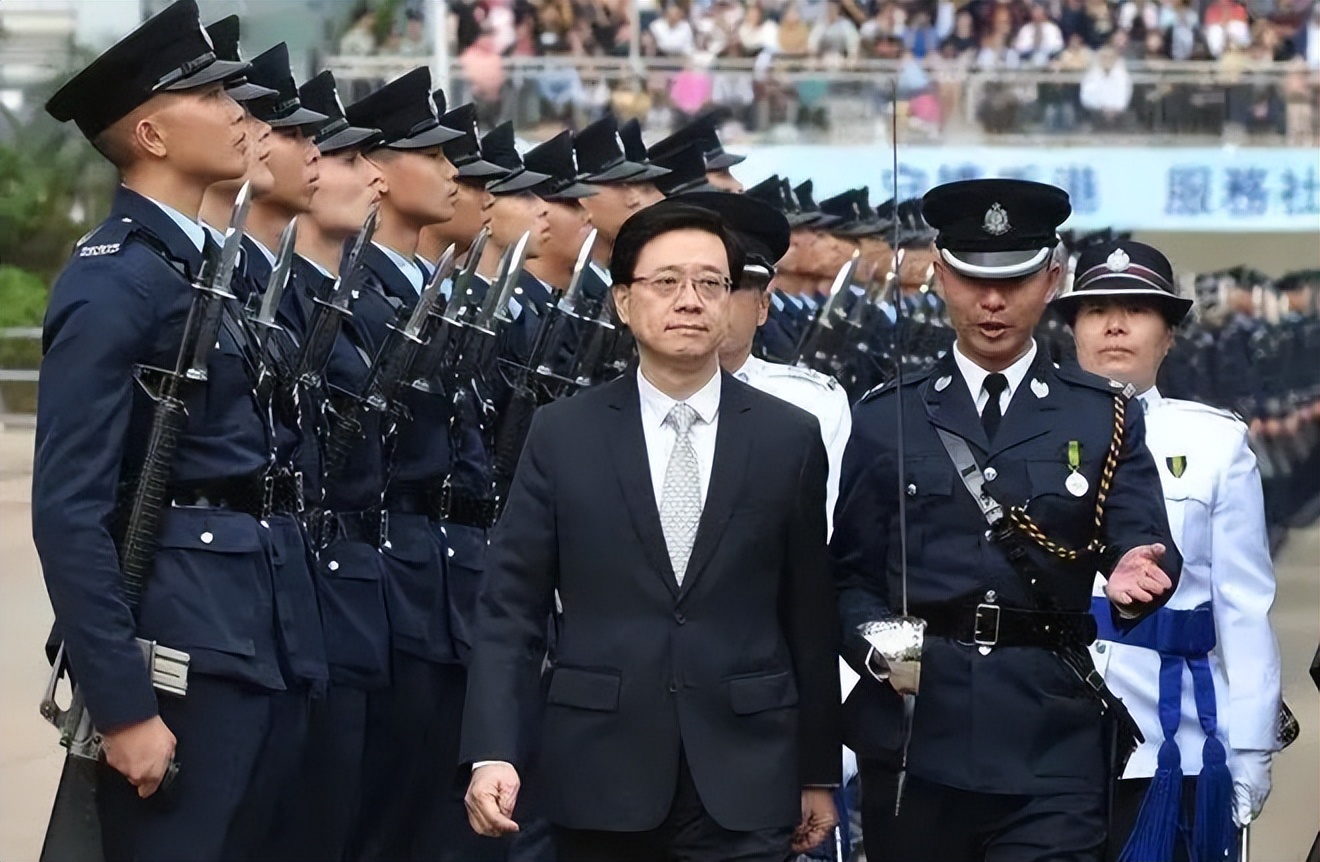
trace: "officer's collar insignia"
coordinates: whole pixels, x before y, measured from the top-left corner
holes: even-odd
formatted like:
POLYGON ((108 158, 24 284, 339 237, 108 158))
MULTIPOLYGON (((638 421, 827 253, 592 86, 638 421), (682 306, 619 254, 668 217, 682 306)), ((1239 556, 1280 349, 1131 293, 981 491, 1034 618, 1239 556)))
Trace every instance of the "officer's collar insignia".
POLYGON ((1120 248, 1113 251, 1106 260, 1106 266, 1109 271, 1114 272, 1121 272, 1128 269, 1131 262, 1129 256, 1120 248))
POLYGON ((1181 478, 1186 470, 1187 463, 1187 459, 1185 455, 1177 455, 1166 458, 1166 463, 1172 475, 1176 478, 1181 478))
POLYGON ((1007 213, 997 201, 986 213, 983 222, 983 228, 987 233, 997 236, 1007 233, 1010 227, 1007 213))
POLYGON ((948 387, 951 382, 951 376, 946 375, 937 379, 934 384, 934 387, 937 392, 941 392, 948 387))
POLYGON ((1030 386, 1033 392, 1038 399, 1044 399, 1049 393, 1049 388, 1047 383, 1042 380, 1036 379, 1031 382, 1030 386))
POLYGON ((1122 389, 1124 386, 1124 384, 1118 380, 1110 379, 1108 384, 1113 388, 1118 389, 1122 389))

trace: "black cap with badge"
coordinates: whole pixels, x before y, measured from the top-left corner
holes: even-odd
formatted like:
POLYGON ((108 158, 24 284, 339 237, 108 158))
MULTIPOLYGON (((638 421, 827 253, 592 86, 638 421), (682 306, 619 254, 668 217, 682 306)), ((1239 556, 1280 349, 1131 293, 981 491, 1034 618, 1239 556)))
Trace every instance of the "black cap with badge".
MULTIPOLYGON (((220 60, 234 62, 243 62, 240 47, 241 22, 237 15, 230 15, 207 26, 206 31, 214 46, 214 51, 220 60)), ((241 103, 263 98, 278 97, 278 91, 252 83, 243 75, 227 79, 225 85, 226 93, 236 101, 241 103)))
POLYGON ((1018 278, 1038 271, 1049 263, 1051 253, 1059 241, 1057 230, 1072 213, 1067 192, 1054 186, 1030 181, 1009 179, 975 179, 944 184, 931 189, 922 200, 922 213, 927 223, 937 231, 935 243, 941 257, 950 268, 971 278, 994 279, 1018 278))
POLYGON ((653 181, 669 173, 669 169, 651 162, 643 139, 640 121, 634 118, 622 124, 619 128, 619 135, 624 147, 625 156, 627 160, 641 165, 645 168, 642 173, 632 178, 633 182, 653 181))
POLYGON ((247 64, 219 59, 208 34, 201 24, 196 0, 177 0, 106 51, 61 87, 46 103, 45 110, 59 122, 73 121, 90 141, 159 93, 184 91, 223 81, 246 72, 247 64))
POLYGON ((689 146, 666 153, 656 158, 654 162, 670 170, 668 174, 655 180, 656 187, 668 197, 692 191, 712 191, 716 188, 706 179, 707 169, 704 153, 700 145, 695 143, 689 146))
MULTIPOLYGON (((792 196, 791 200, 795 202, 797 211, 801 214, 800 226, 820 230, 826 229, 839 221, 836 217, 823 212, 814 199, 814 182, 809 179, 790 189, 792 196)), ((785 180, 787 189, 789 181, 785 180)))
MULTIPOLYGON (((441 145, 445 156, 458 170, 458 179, 484 183, 506 173, 505 169, 485 160, 481 156, 475 104, 467 103, 443 114, 440 118, 441 124, 460 133, 457 137, 441 145)), ((432 95, 438 110, 444 100, 442 91, 438 90, 432 95)))
POLYGON ((485 188, 494 195, 512 194, 529 190, 548 179, 548 175, 527 169, 515 146, 515 139, 512 121, 507 121, 493 128, 481 141, 481 151, 483 159, 504 169, 504 175, 493 179, 485 188))
POLYGON ((1165 255, 1152 246, 1131 240, 1123 240, 1102 246, 1089 248, 1078 258, 1072 289, 1051 303, 1071 326, 1083 302, 1101 300, 1149 304, 1158 309, 1172 327, 1179 324, 1193 305, 1193 300, 1179 295, 1170 263, 1165 255))
POLYGON ((718 190, 691 192, 677 195, 655 206, 663 206, 669 201, 700 206, 716 213, 739 242, 746 256, 744 273, 760 273, 764 278, 760 280, 744 279, 739 281, 739 287, 765 288, 767 278, 774 276, 776 262, 786 254, 790 243, 790 227, 782 212, 766 202, 741 194, 718 190))
POLYGON ((718 125, 723 113, 717 109, 698 116, 666 138, 658 142, 647 151, 652 161, 666 164, 663 157, 694 144, 700 147, 705 160, 706 170, 721 171, 745 161, 745 157, 726 152, 719 137, 718 125))
POLYGON ((577 181, 578 171, 575 159, 571 132, 564 131, 528 151, 523 157, 524 164, 530 170, 546 174, 549 178, 532 190, 546 201, 571 201, 597 194, 597 190, 591 186, 577 181))
POLYGON ((351 124, 361 127, 379 129, 384 137, 380 145, 391 149, 406 150, 430 149, 460 137, 462 133, 441 124, 431 91, 431 76, 427 67, 419 67, 380 88, 347 108, 346 117, 351 124))
POLYGON ((627 159, 625 147, 618 130, 616 118, 612 115, 607 115, 580 130, 574 137, 574 148, 578 164, 582 173, 579 179, 592 184, 605 184, 641 182, 641 177, 648 172, 647 166, 627 159))
POLYGON ((360 128, 350 125, 345 116, 345 109, 338 95, 336 82, 332 72, 328 70, 322 72, 304 84, 299 90, 299 99, 306 108, 326 115, 328 119, 316 129, 314 142, 323 155, 354 148, 367 149, 379 139, 381 133, 375 129, 360 128))
POLYGON ((309 110, 302 106, 291 69, 287 44, 281 42, 254 58, 247 74, 249 81, 276 91, 277 97, 253 101, 247 105, 253 116, 276 129, 292 129, 309 126, 318 126, 329 118, 325 114, 309 110))

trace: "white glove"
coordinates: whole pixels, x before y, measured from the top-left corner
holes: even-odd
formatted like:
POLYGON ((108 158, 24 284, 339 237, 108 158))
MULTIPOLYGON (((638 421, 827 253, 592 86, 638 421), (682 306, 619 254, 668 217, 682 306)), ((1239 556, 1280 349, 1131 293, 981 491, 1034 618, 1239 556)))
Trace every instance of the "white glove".
POLYGON ((1232 750, 1228 758, 1228 766, 1232 777, 1234 790, 1233 821, 1238 828, 1242 828, 1258 817, 1271 790, 1271 772, 1272 752, 1255 750, 1232 750))

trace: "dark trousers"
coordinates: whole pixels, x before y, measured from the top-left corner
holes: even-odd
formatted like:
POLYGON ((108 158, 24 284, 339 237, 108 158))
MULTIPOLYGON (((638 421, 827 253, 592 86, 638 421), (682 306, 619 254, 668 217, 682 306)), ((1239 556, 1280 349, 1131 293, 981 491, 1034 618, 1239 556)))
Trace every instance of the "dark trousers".
POLYGON ((276 694, 222 679, 193 674, 186 697, 159 696, 160 717, 177 739, 175 759, 180 770, 169 792, 143 800, 121 774, 102 763, 99 774, 98 803, 106 862, 219 862, 230 858, 225 846, 232 832, 244 833, 250 826, 241 819, 252 811, 247 802, 255 766, 272 729, 276 694))
POLYGON ((692 778, 685 756, 680 754, 680 766, 675 796, 668 815, 657 829, 632 833, 556 828, 559 862, 739 862, 785 862, 791 855, 790 845, 794 825, 743 832, 727 830, 714 821, 705 809, 692 778))
POLYGON ((899 814, 895 817, 896 773, 886 765, 862 760, 860 767, 862 786, 861 806, 864 841, 869 862, 1082 862, 1100 862, 1105 838, 1105 791, 1098 789, 1093 793, 1064 793, 1039 796, 978 793, 950 788, 909 775, 899 814))
MULTIPOLYGON (((1105 853, 1106 862, 1116 861, 1132 832, 1147 791, 1151 783, 1151 778, 1119 780, 1115 783, 1110 811, 1109 830, 1105 853)), ((1196 793, 1196 777, 1184 777, 1181 798, 1181 810, 1184 823, 1191 823, 1194 816, 1196 793)), ((1187 842, 1181 837, 1174 841, 1174 862, 1189 862, 1187 842)))
POLYGON ((324 696, 311 703, 307 743, 302 747, 297 782, 284 794, 264 856, 273 862, 339 862, 345 855, 351 831, 359 812, 368 693, 360 689, 331 683, 324 696))
MULTIPOLYGON (((367 709, 366 751, 363 775, 363 803, 352 855, 355 862, 396 862, 409 859, 444 860, 471 856, 452 857, 455 842, 465 842, 468 829, 460 794, 455 798, 459 738, 467 674, 461 665, 435 663, 395 650, 392 655, 391 686, 369 695, 367 709)), ((474 862, 486 857, 474 856, 474 862)))

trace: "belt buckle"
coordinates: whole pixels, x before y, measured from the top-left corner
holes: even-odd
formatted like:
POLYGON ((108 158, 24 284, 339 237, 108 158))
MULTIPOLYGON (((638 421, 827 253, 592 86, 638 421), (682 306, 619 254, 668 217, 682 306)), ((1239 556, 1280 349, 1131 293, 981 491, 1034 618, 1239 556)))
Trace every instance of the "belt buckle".
POLYGON ((973 624, 973 635, 972 642, 986 651, 990 648, 997 645, 1000 633, 1001 607, 997 605, 982 602, 976 606, 973 624), (982 615, 993 610, 993 615, 988 617, 982 615))

